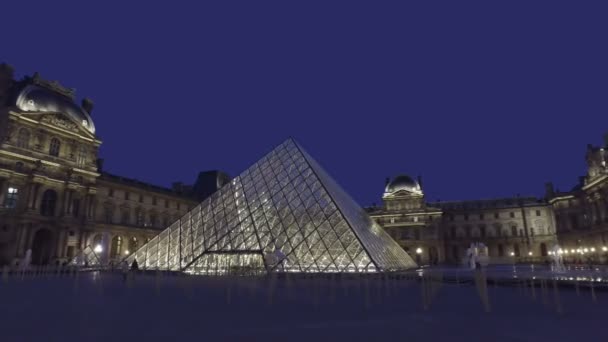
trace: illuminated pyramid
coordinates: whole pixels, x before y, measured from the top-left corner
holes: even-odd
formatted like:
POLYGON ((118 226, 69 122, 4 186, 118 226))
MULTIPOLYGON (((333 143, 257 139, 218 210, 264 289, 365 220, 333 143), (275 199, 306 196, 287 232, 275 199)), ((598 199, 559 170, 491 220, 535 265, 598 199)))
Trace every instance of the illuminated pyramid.
POLYGON ((322 168, 292 139, 288 139, 134 253, 126 259, 130 265, 135 258, 140 268, 181 271, 198 274, 222 274, 236 270, 254 269, 277 272, 369 272, 403 270, 417 266, 410 256, 344 192, 322 168))

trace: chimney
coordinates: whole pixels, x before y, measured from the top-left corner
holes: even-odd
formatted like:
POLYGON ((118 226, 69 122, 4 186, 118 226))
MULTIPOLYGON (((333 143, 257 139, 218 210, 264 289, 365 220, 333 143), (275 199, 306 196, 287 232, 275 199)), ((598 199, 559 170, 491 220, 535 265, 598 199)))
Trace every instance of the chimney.
POLYGON ((102 172, 103 171, 103 167, 104 159, 100 158, 99 157, 96 161, 97 167, 98 172, 102 172))
POLYGON ((94 102, 90 99, 89 98, 85 98, 82 100, 81 107, 91 116, 94 105, 94 102))
POLYGON ((552 182, 548 182, 546 183, 545 184, 545 196, 546 198, 550 198, 554 196, 555 193, 553 184, 552 182))

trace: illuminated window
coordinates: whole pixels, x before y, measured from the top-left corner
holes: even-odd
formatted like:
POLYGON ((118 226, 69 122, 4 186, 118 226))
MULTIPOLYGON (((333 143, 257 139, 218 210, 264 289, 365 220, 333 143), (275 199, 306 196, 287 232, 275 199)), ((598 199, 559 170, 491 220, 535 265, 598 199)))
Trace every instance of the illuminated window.
POLYGON ((61 143, 58 138, 52 138, 50 144, 49 151, 49 155, 58 157, 59 155, 61 143))
POLYGON ((22 127, 19 131, 17 138, 17 147, 23 148, 25 149, 29 148, 30 134, 28 130, 22 127))
POLYGON ((5 200, 4 206, 7 208, 15 208, 17 203, 18 197, 18 189, 14 187, 9 187, 7 193, 5 200))
POLYGON ((87 162, 87 154, 86 147, 82 145, 79 148, 77 156, 77 164, 80 166, 85 166, 87 162))

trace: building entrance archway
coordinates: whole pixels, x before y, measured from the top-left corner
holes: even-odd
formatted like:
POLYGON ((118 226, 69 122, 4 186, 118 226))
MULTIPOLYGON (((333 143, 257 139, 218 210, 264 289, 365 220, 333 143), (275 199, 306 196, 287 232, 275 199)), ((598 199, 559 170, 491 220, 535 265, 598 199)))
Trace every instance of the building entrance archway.
POLYGON ((53 233, 48 229, 43 228, 38 230, 35 234, 33 238, 32 245, 32 251, 31 260, 32 264, 39 265, 45 265, 49 263, 51 258, 53 246, 53 233))

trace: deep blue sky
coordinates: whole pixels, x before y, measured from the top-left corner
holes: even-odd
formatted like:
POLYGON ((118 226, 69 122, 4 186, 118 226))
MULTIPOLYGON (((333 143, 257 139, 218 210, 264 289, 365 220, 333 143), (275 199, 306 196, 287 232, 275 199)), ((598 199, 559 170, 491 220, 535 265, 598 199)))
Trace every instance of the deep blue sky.
POLYGON ((570 188, 585 171, 584 155, 586 143, 600 144, 608 121, 608 9, 602 2, 505 2, 421 1, 405 3, 305 2, 217 1, 203 5, 192 2, 168 1, 161 5, 128 1, 84 6, 83 2, 33 1, 12 1, 2 4, 0 60, 13 64, 19 77, 39 71, 44 78, 55 79, 96 101, 93 116, 103 143, 101 152, 107 171, 167 186, 176 179, 191 183, 199 170, 219 168, 235 175, 288 136, 295 137, 361 205, 379 202, 385 178, 399 173, 422 174, 428 200, 478 199, 523 194, 542 195, 545 181, 553 180, 560 189, 570 188))

